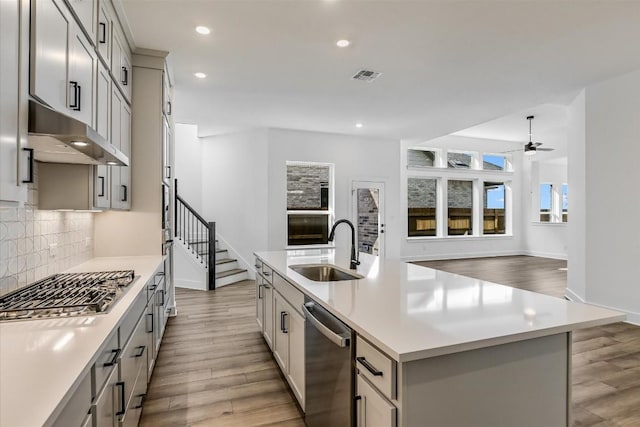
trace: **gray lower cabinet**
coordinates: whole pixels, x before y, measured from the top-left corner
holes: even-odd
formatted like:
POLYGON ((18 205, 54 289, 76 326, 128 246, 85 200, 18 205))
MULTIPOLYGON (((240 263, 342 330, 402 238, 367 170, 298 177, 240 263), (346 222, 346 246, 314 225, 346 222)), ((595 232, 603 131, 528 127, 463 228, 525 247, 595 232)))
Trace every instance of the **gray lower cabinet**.
POLYGON ((117 425, 117 419, 115 407, 115 392, 116 384, 118 381, 118 370, 114 368, 106 379, 104 386, 97 397, 94 400, 92 407, 92 413, 95 421, 94 426, 97 427, 113 427, 117 425))
POLYGON ((396 408, 390 403, 372 386, 368 382, 361 374, 357 374, 356 391, 357 394, 356 407, 357 427, 396 427, 396 408))

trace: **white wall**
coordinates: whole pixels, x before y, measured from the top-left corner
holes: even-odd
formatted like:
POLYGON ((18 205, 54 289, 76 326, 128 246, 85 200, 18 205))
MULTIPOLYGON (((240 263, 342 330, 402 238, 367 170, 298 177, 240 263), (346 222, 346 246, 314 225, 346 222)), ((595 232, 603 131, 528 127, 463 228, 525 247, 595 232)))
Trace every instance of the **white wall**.
POLYGON ((586 300, 586 250, 587 230, 585 209, 586 205, 586 157, 585 134, 586 130, 585 91, 583 90, 569 106, 568 157, 568 177, 570 184, 569 206, 570 214, 570 220, 568 224, 568 244, 570 248, 568 252, 568 278, 567 292, 569 296, 582 301, 586 300))
POLYGON ((202 186, 202 213, 207 220, 215 221, 217 234, 225 241, 238 256, 243 265, 253 266, 253 252, 268 249, 267 232, 270 222, 267 204, 269 196, 267 165, 268 159, 267 129, 259 129, 245 132, 201 138, 202 186))
MULTIPOLYGON (((588 87, 585 92, 586 124, 584 152, 585 156, 585 187, 583 213, 585 217, 585 248, 584 259, 586 284, 584 295, 587 302, 620 309, 629 313, 631 321, 640 322, 640 262, 640 240, 638 236, 637 220, 640 216, 640 198, 637 193, 637 185, 640 180, 640 174, 636 162, 640 155, 640 70, 588 87)), ((575 283, 574 277, 570 277, 569 287, 579 294, 579 284, 575 283)), ((572 261, 577 260, 576 267, 582 262, 577 256, 572 261)), ((574 269, 574 264, 569 264, 569 270, 574 269)), ((571 247, 575 247, 574 242, 570 242, 571 247)))
MULTIPOLYGON (((399 258, 400 254, 399 182, 398 169, 399 161, 399 141, 325 133, 277 129, 269 129, 268 136, 269 143, 268 228, 268 250, 277 250, 285 248, 287 242, 286 205, 286 161, 303 161, 333 163, 335 167, 335 219, 352 218, 351 186, 353 181, 379 181, 385 183, 385 217, 386 242, 385 246, 386 258, 399 258)), ((350 234, 346 228, 337 231, 336 237, 338 246, 350 246, 350 234)))
MULTIPOLYGON (((461 149, 495 154, 506 151, 518 150, 512 154, 511 160, 513 164, 514 173, 505 175, 499 178, 505 181, 511 181, 512 213, 512 236, 502 236, 474 237, 458 236, 451 238, 438 238, 408 239, 407 198, 407 182, 406 153, 408 148, 417 146, 412 142, 403 141, 401 145, 400 177, 401 185, 400 197, 401 231, 399 238, 401 249, 401 258, 407 260, 422 260, 511 255, 521 254, 523 250, 522 223, 522 176, 521 172, 522 164, 522 156, 519 151, 520 145, 508 142, 456 136, 449 136, 423 143, 424 147, 434 148, 461 149)), ((454 173, 463 174, 468 173, 470 178, 496 176, 496 174, 483 171, 465 171, 455 170, 454 173)), ((442 170, 441 176, 448 175, 453 170, 442 170)))
POLYGON ((196 211, 201 211, 202 207, 202 190, 203 186, 202 171, 203 166, 201 142, 197 134, 198 130, 197 125, 183 124, 176 123, 175 126, 175 170, 174 175, 178 182, 178 192, 182 198, 188 202, 196 211))

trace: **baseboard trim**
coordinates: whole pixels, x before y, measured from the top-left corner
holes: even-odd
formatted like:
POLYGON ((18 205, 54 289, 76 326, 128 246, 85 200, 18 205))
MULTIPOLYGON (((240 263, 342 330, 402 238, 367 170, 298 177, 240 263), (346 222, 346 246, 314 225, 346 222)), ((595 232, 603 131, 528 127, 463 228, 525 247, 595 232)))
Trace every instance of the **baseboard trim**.
POLYGON ((562 260, 566 260, 568 259, 567 254, 561 253, 544 252, 536 251, 531 251, 527 250, 522 252, 523 255, 533 256, 538 257, 556 259, 562 260))
POLYGON ((462 253, 460 252, 444 254, 430 254, 413 255, 401 257, 401 260, 406 262, 419 261, 425 261, 440 260, 453 259, 476 258, 498 257, 503 256, 525 255, 520 251, 494 251, 496 252, 485 251, 481 252, 470 252, 462 253))
POLYGON ((627 319, 624 323, 629 323, 635 325, 640 326, 640 313, 637 313, 618 308, 591 302, 587 301, 575 292, 568 288, 566 288, 565 293, 566 298, 572 301, 591 305, 606 309, 622 312, 627 315, 627 319))
POLYGON ((177 288, 184 288, 189 289, 206 291, 207 289, 203 289, 203 285, 207 286, 201 282, 193 280, 174 278, 174 283, 177 288))

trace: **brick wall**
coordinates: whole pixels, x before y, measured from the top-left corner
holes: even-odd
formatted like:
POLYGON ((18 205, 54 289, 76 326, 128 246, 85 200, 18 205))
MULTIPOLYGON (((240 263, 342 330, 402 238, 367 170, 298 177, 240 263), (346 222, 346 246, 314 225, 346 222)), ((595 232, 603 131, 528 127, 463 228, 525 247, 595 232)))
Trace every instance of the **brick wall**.
POLYGON ((378 239, 378 217, 379 193, 377 189, 358 189, 358 243, 359 251, 371 254, 374 254, 377 250, 376 242, 378 239), (373 250, 376 246, 376 251, 373 250))
POLYGON ((422 208, 431 207, 435 208, 437 203, 436 196, 436 179, 410 178, 408 180, 408 208, 422 208))
POLYGON ((292 210, 298 210, 321 209, 321 189, 322 183, 328 187, 330 171, 330 167, 323 165, 287 165, 287 209, 292 210))

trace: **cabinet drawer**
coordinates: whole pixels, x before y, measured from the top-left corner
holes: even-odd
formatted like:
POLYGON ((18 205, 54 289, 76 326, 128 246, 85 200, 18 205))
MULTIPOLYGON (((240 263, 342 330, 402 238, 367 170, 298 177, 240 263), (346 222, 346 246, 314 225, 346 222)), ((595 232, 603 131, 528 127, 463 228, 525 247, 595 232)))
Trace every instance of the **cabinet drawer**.
POLYGON ((356 366, 360 374, 366 378, 385 396, 389 399, 396 399, 396 362, 381 352, 359 336, 356 337, 356 366))
POLYGON ((298 313, 302 314, 301 308, 304 303, 304 297, 303 293, 296 288, 279 275, 276 272, 273 276, 273 285, 278 292, 285 298, 298 313))
POLYGON ((115 368, 117 363, 120 350, 118 343, 118 334, 114 331, 108 339, 106 344, 101 351, 92 369, 92 374, 93 378, 92 385, 92 397, 95 397, 99 394, 108 378, 115 368))
POLYGON ((137 324, 138 321, 147 304, 147 298, 146 293, 142 290, 132 304, 130 309, 121 322, 119 330, 119 343, 122 348, 127 342, 137 324))
POLYGON ((273 282, 273 270, 266 264, 262 263, 262 275, 268 283, 272 284, 273 282))
POLYGON ((143 405, 146 395, 147 386, 146 377, 146 373, 144 369, 141 369, 135 383, 132 394, 131 400, 121 424, 122 427, 137 427, 141 414, 143 405))
POLYGON ((141 316, 135 330, 126 346, 123 349, 120 361, 120 381, 124 383, 124 397, 125 406, 128 407, 134 395, 134 388, 136 380, 141 369, 143 369, 146 383, 147 361, 147 335, 146 331, 147 323, 146 316, 141 316))
POLYGON ((359 398, 356 402, 356 413, 357 421, 356 425, 359 427, 395 427, 397 424, 396 408, 376 391, 373 387, 368 384, 359 373, 356 382, 356 393, 359 398))

